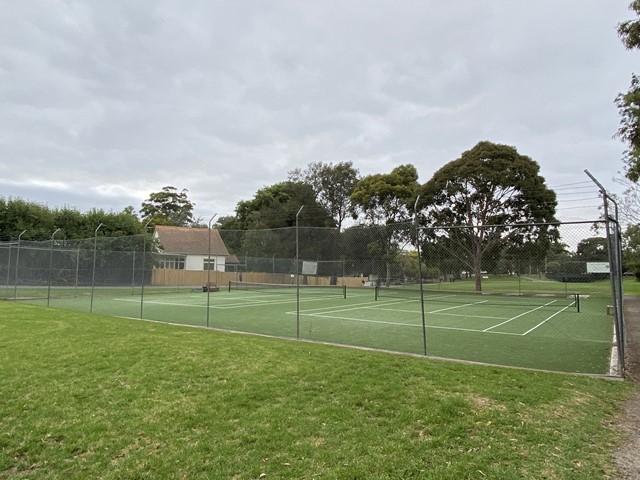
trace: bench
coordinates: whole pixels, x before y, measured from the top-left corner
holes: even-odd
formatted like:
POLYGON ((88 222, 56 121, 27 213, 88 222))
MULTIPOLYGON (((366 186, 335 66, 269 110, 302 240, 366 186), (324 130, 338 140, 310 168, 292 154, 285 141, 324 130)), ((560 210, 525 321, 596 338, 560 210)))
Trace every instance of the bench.
POLYGON ((203 292, 218 292, 219 290, 219 286, 215 283, 208 283, 203 286, 202 289, 203 292))

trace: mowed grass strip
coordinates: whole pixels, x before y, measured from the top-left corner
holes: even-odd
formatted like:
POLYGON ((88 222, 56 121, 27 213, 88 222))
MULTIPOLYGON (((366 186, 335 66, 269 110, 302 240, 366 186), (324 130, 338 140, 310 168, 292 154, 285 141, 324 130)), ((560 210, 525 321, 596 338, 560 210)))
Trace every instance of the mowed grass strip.
POLYGON ((574 479, 606 478, 614 473, 610 451, 621 438, 611 426, 620 401, 630 392, 630 385, 615 381, 431 361, 425 359, 123 319, 2 302, 0 310, 0 478, 36 479, 215 478, 254 479, 260 478, 439 479, 483 478, 574 479))

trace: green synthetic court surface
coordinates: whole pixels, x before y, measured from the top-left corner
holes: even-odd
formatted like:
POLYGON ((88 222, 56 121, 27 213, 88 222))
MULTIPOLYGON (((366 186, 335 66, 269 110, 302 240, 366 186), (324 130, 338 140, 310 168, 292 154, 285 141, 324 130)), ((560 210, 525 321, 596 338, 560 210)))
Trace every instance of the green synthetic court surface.
POLYGON ((373 288, 349 288, 345 299, 342 288, 302 288, 298 298, 295 288, 265 288, 257 290, 233 289, 207 293, 190 288, 172 289, 146 287, 142 303, 140 292, 129 289, 96 289, 92 303, 87 289, 65 298, 62 290, 53 289, 50 300, 33 297, 29 302, 53 307, 89 311, 116 316, 206 327, 411 353, 421 355, 425 353, 429 356, 520 367, 570 372, 604 374, 608 373, 613 333, 613 316, 607 314, 607 297, 588 293, 579 295, 579 312, 573 294, 510 294, 486 295, 425 289, 423 308, 418 292, 399 289, 380 290, 377 299, 373 288), (421 321, 424 307, 425 324, 421 321))

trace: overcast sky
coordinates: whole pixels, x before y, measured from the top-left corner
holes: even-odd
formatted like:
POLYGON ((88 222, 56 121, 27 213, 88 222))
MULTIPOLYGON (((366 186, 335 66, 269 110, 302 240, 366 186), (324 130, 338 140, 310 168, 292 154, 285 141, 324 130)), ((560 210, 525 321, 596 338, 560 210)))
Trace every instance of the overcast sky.
POLYGON ((436 170, 482 140, 508 144, 539 162, 542 174, 559 195, 558 217, 591 219, 597 216, 597 192, 583 171, 588 168, 608 189, 617 190, 612 179, 621 168, 624 144, 612 137, 620 124, 614 98, 628 87, 640 53, 626 51, 616 35, 616 24, 632 17, 627 0, 430 0, 408 1, 356 0, 245 1, 189 0, 0 0, 0 195, 86 211, 92 208, 120 211, 131 204, 137 211, 150 194, 168 185, 187 190, 198 217, 232 214, 238 201, 252 198, 259 188, 286 180, 288 171, 315 162, 351 161, 361 174, 387 173, 400 164, 414 163, 424 184, 436 170))

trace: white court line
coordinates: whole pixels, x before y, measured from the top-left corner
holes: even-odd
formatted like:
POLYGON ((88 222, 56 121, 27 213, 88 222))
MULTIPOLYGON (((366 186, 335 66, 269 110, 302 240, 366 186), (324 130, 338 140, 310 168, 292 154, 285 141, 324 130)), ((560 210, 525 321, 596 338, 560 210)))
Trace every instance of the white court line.
MULTIPOLYGON (((425 312, 426 316, 430 314, 435 313, 442 316, 447 316, 462 317, 476 319, 499 320, 505 320, 505 317, 500 317, 480 315, 472 314, 474 315, 456 313, 440 312, 425 312)), ((422 314, 420 311, 408 310, 384 309, 379 309, 382 311, 398 312, 407 313, 412 313, 418 315, 422 314)))
MULTIPOLYGON (((259 307, 274 305, 288 304, 296 302, 296 298, 285 298, 278 300, 271 299, 271 301, 266 300, 257 300, 246 297, 242 297, 242 303, 229 303, 226 298, 222 301, 227 304, 209 304, 210 308, 217 309, 231 309, 236 308, 259 307), (252 299, 252 304, 247 301, 252 299)), ((185 303, 181 303, 161 301, 154 301, 144 300, 145 304, 201 308, 206 308, 206 305, 198 305, 185 303)), ((337 297, 316 297, 310 298, 301 299, 301 303, 307 303, 313 301, 318 301, 330 299, 334 299, 337 297)), ((136 300, 124 298, 115 298, 114 301, 125 302, 140 303, 140 300, 136 300)), ((238 297, 232 300, 239 301, 238 297)))
POLYGON ((570 305, 566 306, 566 307, 550 316, 546 319, 541 322, 540 323, 524 333, 523 336, 533 331, 547 322, 560 313, 564 311, 573 305, 570 305))
MULTIPOLYGON (((144 303, 145 305, 149 304, 156 305, 163 305, 172 306, 187 307, 202 308, 206 308, 206 305, 199 305, 180 303, 171 302, 167 302, 151 301, 145 300, 144 303)), ((114 298, 113 301, 122 302, 128 302, 140 304, 140 300, 127 299, 121 298, 114 298)))
MULTIPOLYGON (((374 304, 370 302, 352 305, 346 308, 336 308, 336 306, 326 307, 321 307, 314 309, 301 310, 301 314, 307 314, 306 312, 320 311, 325 310, 331 310, 325 313, 337 313, 347 311, 368 309, 375 308, 379 305, 396 305, 409 302, 396 300, 382 303, 374 304)), ((289 314, 294 314, 297 312, 293 311, 294 312, 286 312, 289 314)))
MULTIPOLYGON (((523 316, 536 311, 547 306, 551 305, 557 301, 555 300, 522 313, 505 321, 488 328, 484 330, 486 332, 503 325, 523 316)), ((526 333, 522 334, 520 335, 526 335, 526 333)), ((556 312, 559 313, 561 312, 556 312)))
MULTIPOLYGON (((395 322, 379 320, 374 320, 360 319, 348 317, 328 315, 320 312, 316 313, 301 313, 301 315, 319 318, 335 319, 356 322, 365 323, 382 324, 395 326, 422 327, 422 323, 411 323, 395 322)), ((521 336, 524 334, 519 334, 507 332, 485 332, 482 330, 473 329, 458 327, 453 327, 426 325, 426 328, 463 331, 477 333, 483 333, 498 334, 514 336, 521 336)), ((297 312, 286 312, 289 314, 294 314, 297 312)))

